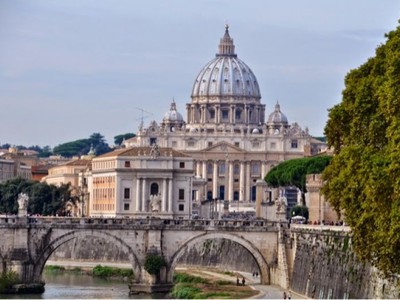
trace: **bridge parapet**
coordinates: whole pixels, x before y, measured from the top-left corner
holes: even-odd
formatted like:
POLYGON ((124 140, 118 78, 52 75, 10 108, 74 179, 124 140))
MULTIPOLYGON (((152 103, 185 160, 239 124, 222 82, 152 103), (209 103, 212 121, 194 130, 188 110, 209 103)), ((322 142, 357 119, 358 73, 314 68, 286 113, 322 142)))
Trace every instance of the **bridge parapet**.
POLYGON ((291 224, 290 229, 294 232, 305 232, 309 231, 320 232, 325 231, 344 232, 351 232, 351 228, 349 226, 337 225, 311 225, 295 224, 291 224))
POLYGON ((15 216, 11 217, 0 217, 0 227, 12 227, 23 223, 30 227, 75 228, 79 229, 86 228, 94 228, 101 229, 105 228, 120 229, 155 229, 190 230, 225 231, 277 231, 278 225, 275 221, 260 219, 255 220, 225 219, 220 220, 208 219, 170 219, 148 218, 142 219, 120 218, 88 218, 54 217, 29 217, 19 218, 15 216))

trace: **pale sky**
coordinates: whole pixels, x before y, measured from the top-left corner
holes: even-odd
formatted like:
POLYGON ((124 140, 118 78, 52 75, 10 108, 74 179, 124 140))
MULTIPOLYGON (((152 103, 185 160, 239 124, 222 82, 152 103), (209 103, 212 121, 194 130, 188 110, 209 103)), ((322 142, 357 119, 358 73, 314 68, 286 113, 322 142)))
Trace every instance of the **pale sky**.
POLYGON ((191 90, 197 75, 205 64, 214 58, 226 22, 230 27, 230 35, 234 40, 237 56, 251 68, 258 80, 262 97, 261 102, 266 105, 267 117, 272 111, 277 100, 290 123, 296 122, 315 136, 321 136, 327 119, 327 109, 340 102, 346 74, 374 55, 377 46, 385 42, 384 34, 396 28, 400 17, 400 0, 207 0, 152 0, 144 1, 122 0, 38 0, 32 1, 0 0, 0 144, 55 146, 62 143, 89 137, 94 131, 103 134, 111 146, 115 135, 137 131, 143 110, 152 114, 143 113, 145 126, 152 120, 161 121, 174 97, 179 112, 186 118, 185 104, 190 102, 191 90))

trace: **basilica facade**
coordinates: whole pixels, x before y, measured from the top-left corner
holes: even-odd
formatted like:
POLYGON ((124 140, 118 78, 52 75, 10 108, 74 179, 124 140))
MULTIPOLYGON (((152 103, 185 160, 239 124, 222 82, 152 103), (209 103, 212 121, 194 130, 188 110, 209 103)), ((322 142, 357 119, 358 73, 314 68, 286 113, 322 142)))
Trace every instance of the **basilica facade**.
MULTIPOLYGON (((201 69, 194 81, 191 97, 191 102, 186 104, 186 121, 178 110, 174 100, 161 122, 152 121, 148 126, 141 125, 135 138, 124 141, 124 147, 149 147, 155 144, 163 148, 170 148, 181 152, 193 158, 195 178, 200 179, 205 183, 197 188, 193 188, 193 200, 198 201, 216 199, 234 202, 253 202, 257 197, 256 182, 264 177, 272 167, 285 160, 317 154, 324 144, 310 136, 307 128, 303 129, 296 123, 290 124, 277 102, 268 114, 266 105, 262 103, 259 85, 255 75, 248 65, 238 58, 233 40, 226 25, 224 34, 220 41, 217 55, 201 69)), ((272 196, 266 189, 261 197, 266 200, 272 196)))

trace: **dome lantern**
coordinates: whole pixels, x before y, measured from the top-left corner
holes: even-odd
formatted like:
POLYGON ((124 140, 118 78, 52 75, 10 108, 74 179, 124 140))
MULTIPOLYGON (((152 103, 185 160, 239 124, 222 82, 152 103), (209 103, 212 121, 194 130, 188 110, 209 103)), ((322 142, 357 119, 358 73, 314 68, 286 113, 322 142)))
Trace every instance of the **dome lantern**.
POLYGON ((229 26, 227 23, 225 26, 225 32, 224 36, 220 40, 219 49, 219 53, 215 56, 228 56, 237 57, 237 55, 233 52, 235 51, 235 47, 232 39, 229 34, 229 26))

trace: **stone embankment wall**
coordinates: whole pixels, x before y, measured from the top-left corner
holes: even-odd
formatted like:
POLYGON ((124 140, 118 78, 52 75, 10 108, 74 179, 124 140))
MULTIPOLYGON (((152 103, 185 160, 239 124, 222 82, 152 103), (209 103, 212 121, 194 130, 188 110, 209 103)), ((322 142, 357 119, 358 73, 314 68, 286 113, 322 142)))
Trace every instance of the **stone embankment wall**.
POLYGON ((53 253, 49 259, 53 261, 61 260, 62 261, 74 260, 77 261, 98 261, 100 265, 102 261, 103 262, 124 263, 129 263, 128 253, 124 251, 111 242, 107 241, 102 238, 93 237, 89 237, 85 239, 78 238, 70 241, 62 245, 58 248, 53 253))
MULTIPOLYGON (((203 243, 196 244, 185 252, 181 257, 179 263, 181 265, 217 267, 217 268, 229 271, 241 271, 251 273, 255 271, 259 271, 258 265, 249 251, 242 246, 229 240, 223 239, 217 239, 213 240, 207 240, 203 243)), ((72 260, 79 261, 93 261, 102 262, 129 263, 128 254, 103 239, 91 237, 86 239, 76 239, 60 246, 51 256, 50 260, 55 261, 59 260, 64 261, 72 260)))
POLYGON ((291 250, 293 255, 291 279, 290 281, 291 289, 296 292, 311 298, 327 299, 374 298, 396 299, 400 298, 400 282, 399 278, 383 279, 380 273, 374 268, 367 263, 360 262, 355 255, 352 249, 351 233, 342 231, 295 229, 291 228, 291 241, 292 246, 291 250))

